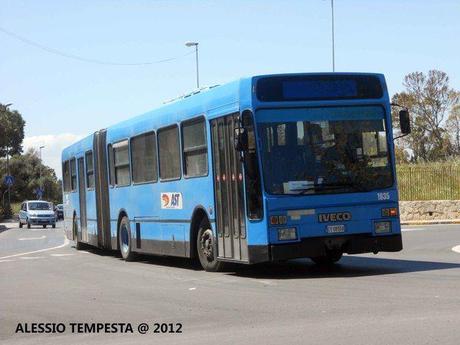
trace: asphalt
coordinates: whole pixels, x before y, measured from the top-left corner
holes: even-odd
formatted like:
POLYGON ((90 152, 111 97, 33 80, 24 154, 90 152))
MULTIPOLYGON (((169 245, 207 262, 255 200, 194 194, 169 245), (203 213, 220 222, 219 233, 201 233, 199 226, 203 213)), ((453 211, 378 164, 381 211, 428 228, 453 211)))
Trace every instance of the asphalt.
POLYGON ((78 251, 65 241, 62 229, 11 229, 0 234, 0 343, 5 344, 195 344, 386 344, 460 344, 460 250, 454 251, 460 244, 460 225, 407 226, 403 234, 404 250, 398 253, 346 256, 336 265, 330 268, 317 267, 308 260, 298 260, 277 265, 233 266, 223 273, 209 273, 199 270, 187 260, 156 257, 142 257, 136 262, 125 262, 113 254, 97 250, 78 251), (70 322, 87 323, 131 323, 134 333, 71 333, 70 322), (15 333, 19 323, 65 323, 66 331, 61 334, 41 334, 15 333), (153 333, 154 323, 182 324, 182 333, 166 334, 153 333), (145 321, 151 329, 146 335, 139 334, 137 326, 145 321))

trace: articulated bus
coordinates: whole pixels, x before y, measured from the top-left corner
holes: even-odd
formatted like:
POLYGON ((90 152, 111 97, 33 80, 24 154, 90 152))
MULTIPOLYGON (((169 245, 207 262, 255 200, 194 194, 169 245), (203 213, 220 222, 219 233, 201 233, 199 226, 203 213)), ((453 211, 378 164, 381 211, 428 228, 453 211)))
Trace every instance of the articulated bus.
MULTIPOLYGON (((390 104, 384 76, 380 74, 358 73, 310 73, 254 76, 223 85, 194 92, 157 109, 94 133, 65 149, 62 153, 65 225, 67 237, 75 242, 77 250, 86 245, 120 251, 123 259, 132 261, 138 253, 196 258, 207 271, 220 271, 226 262, 250 264, 299 258, 311 258, 314 262, 323 264, 337 262, 344 254, 394 252, 402 249, 390 104)), ((400 114, 402 124, 405 119, 403 110, 400 114)))

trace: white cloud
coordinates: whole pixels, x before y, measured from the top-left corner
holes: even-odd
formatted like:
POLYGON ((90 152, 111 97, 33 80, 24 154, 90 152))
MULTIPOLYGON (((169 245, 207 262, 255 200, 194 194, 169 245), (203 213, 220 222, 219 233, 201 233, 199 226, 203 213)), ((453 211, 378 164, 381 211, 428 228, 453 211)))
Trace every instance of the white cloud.
POLYGON ((70 133, 61 133, 63 134, 51 135, 45 135, 33 136, 24 138, 23 144, 24 152, 31 148, 38 150, 40 146, 45 146, 42 150, 42 159, 44 164, 54 169, 58 178, 62 179, 61 156, 62 150, 66 147, 84 137, 82 135, 78 135, 70 133))

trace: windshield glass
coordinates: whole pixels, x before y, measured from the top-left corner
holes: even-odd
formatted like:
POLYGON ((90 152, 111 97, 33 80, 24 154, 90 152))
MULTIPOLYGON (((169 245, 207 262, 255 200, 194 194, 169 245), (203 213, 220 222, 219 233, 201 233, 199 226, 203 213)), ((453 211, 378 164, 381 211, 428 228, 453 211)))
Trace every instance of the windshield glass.
POLYGON ((27 204, 29 205, 28 206, 29 210, 51 210, 51 204, 46 202, 31 202, 27 204))
POLYGON ((357 107, 290 109, 263 110, 258 112, 257 118, 259 122, 258 130, 262 146, 262 160, 266 192, 272 194, 306 194, 356 192, 391 187, 393 179, 388 150, 383 108, 376 106, 357 107))

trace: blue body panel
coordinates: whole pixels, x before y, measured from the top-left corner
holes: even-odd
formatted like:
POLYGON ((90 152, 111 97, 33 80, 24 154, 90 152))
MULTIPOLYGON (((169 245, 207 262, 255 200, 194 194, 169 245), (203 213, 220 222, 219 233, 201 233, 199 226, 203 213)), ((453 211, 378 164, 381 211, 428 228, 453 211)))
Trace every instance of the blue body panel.
MULTIPOLYGON (((109 187, 110 213, 110 227, 112 238, 117 238, 117 229, 120 212, 126 212, 132 224, 141 223, 142 239, 157 241, 176 241, 186 243, 182 253, 177 251, 174 255, 189 256, 188 249, 190 241, 190 223, 195 210, 201 207, 207 214, 216 235, 215 209, 210 120, 229 114, 246 110, 251 110, 255 116, 257 128, 258 111, 263 109, 296 108, 354 105, 378 105, 384 108, 390 154, 395 177, 393 140, 391 128, 389 99, 383 75, 371 74, 380 78, 383 88, 383 95, 382 99, 362 100, 260 102, 255 95, 254 86, 262 76, 245 78, 186 97, 157 109, 107 128, 107 145, 128 139, 134 136, 174 124, 180 126, 182 121, 202 116, 206 119, 208 158, 208 175, 203 177, 185 178, 182 173, 182 178, 178 180, 114 187, 109 187), (161 209, 161 194, 166 192, 182 192, 183 209, 161 209)), ((268 221, 270 215, 286 215, 288 219, 288 226, 295 226, 300 236, 296 241, 310 237, 325 236, 324 223, 319 223, 317 215, 321 213, 344 212, 351 212, 354 218, 346 224, 346 234, 366 233, 373 236, 374 221, 381 220, 381 208, 386 207, 398 207, 397 187, 395 178, 394 185, 388 189, 362 193, 352 193, 332 195, 276 196, 270 195, 263 191, 264 216, 261 220, 253 221, 246 218, 247 232, 247 242, 249 246, 274 244, 278 243, 276 227, 269 226, 268 221), (378 200, 377 192, 388 192, 389 198, 383 201, 378 200)), ((80 216, 78 187, 76 192, 64 192, 65 229, 71 239, 72 220, 73 214, 80 216)), ((83 157, 87 151, 93 149, 93 134, 65 149, 62 154, 62 162, 69 159, 83 157)), ((97 236, 96 194, 94 190, 87 190, 86 194, 88 226, 88 234, 97 236)), ((392 235, 400 233, 399 217, 392 220, 392 235)))

